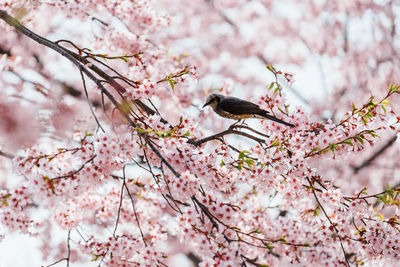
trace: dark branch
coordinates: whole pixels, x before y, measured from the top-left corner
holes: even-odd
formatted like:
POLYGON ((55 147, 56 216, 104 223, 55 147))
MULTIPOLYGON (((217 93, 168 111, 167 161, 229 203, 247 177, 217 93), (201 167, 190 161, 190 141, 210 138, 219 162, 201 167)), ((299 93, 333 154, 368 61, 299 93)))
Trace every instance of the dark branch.
POLYGON ((67 244, 67 259, 66 257, 67 263, 67 267, 71 266, 70 265, 70 256, 71 252, 70 245, 70 239, 71 241, 70 236, 71 230, 68 231, 67 244))
POLYGON ((315 189, 312 184, 309 178, 307 176, 307 179, 309 183, 313 194, 317 202, 319 207, 320 207, 324 214, 327 219, 332 227, 335 231, 339 239, 340 245, 344 255, 345 261, 347 266, 350 267, 350 265, 348 261, 348 255, 345 250, 343 244, 342 238, 340 235, 339 231, 335 225, 331 220, 324 208, 320 202, 315 192, 315 189))
POLYGON ((6 54, 7 56, 11 56, 11 51, 9 49, 5 49, 2 47, 0 47, 0 54, 6 54))
POLYGON ((224 135, 234 134, 243 136, 253 140, 259 143, 265 143, 265 140, 254 136, 247 133, 236 130, 234 129, 238 128, 242 128, 247 129, 263 136, 268 136, 266 135, 261 133, 247 126, 239 125, 231 125, 228 129, 219 133, 206 137, 202 139, 196 140, 190 139, 192 140, 188 140, 188 143, 197 146, 199 146, 204 143, 208 142, 212 140, 221 140, 221 137, 226 136, 224 135))
POLYGON ((56 180, 65 178, 69 178, 81 171, 87 163, 91 162, 96 156, 94 156, 92 157, 85 162, 85 163, 81 165, 81 167, 74 171, 68 174, 60 176, 53 178, 49 179, 52 180, 56 180))
POLYGON ((395 135, 389 139, 387 143, 378 150, 370 157, 363 162, 358 166, 353 168, 354 172, 355 173, 368 166, 377 158, 385 152, 385 150, 392 146, 397 139, 397 135, 395 135))
POLYGON ((15 156, 11 154, 3 151, 0 151, 0 156, 1 156, 5 157, 9 159, 13 159, 14 157, 15 156))
MULTIPOLYGON (((123 177, 123 181, 120 194, 119 206, 118 208, 117 217, 113 233, 113 237, 115 237, 115 236, 118 226, 120 218, 120 215, 122 207, 123 197, 123 193, 125 185, 125 174, 123 177)), ((125 169, 125 166, 124 167, 125 169)))
MULTIPOLYGON (((93 64, 90 64, 90 62, 69 50, 51 41, 36 34, 25 27, 12 17, 4 10, 0 10, 0 19, 4 20, 8 24, 31 39, 55 51, 70 60, 73 64, 98 86, 102 92, 122 114, 128 122, 131 127, 136 128, 136 125, 129 116, 124 105, 121 105, 107 89, 103 86, 102 81, 98 79, 89 71, 85 65, 89 64, 89 68, 105 80, 121 94, 125 92, 125 88, 118 83, 110 76, 93 64)), ((176 177, 180 177, 180 175, 169 163, 146 137, 145 137, 147 144, 160 159, 173 173, 176 177)), ((146 112, 152 116, 156 112, 139 100, 135 100, 134 103, 146 112)))
MULTIPOLYGON (((125 187, 126 190, 131 201, 131 203, 134 213, 135 217, 139 230, 141 234, 142 240, 144 243, 146 248, 148 246, 143 233, 136 210, 134 203, 133 198, 126 183, 125 168, 123 168, 123 176, 124 178, 123 183, 123 187, 125 187)), ((123 192, 123 188, 122 189, 123 192)), ((122 198, 122 194, 121 197, 122 198)), ((122 199, 120 200, 122 201, 122 199)))

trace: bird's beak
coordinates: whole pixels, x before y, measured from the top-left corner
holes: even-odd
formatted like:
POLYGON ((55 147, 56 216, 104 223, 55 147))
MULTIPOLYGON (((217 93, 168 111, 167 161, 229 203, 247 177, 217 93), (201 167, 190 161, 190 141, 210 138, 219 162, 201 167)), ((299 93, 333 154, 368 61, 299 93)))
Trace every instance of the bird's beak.
POLYGON ((210 104, 212 102, 210 101, 206 103, 205 103, 202 108, 203 108, 210 104))

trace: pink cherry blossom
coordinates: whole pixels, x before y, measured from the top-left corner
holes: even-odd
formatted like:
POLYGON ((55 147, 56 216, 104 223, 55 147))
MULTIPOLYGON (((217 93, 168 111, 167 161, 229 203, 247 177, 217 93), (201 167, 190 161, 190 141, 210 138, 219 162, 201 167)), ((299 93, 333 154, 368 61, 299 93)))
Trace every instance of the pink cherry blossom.
POLYGON ((64 264, 68 266, 93 262, 100 266, 173 266, 179 257, 196 266, 321 266, 395 265, 400 258, 399 219, 399 143, 397 139, 400 127, 398 40, 399 3, 395 1, 225 1, 142 1, 0 1, 0 110, 0 243, 13 233, 28 235, 38 241, 37 253, 42 256, 41 265, 64 264), (274 121, 250 119, 241 124, 218 116, 203 102, 210 93, 236 96, 252 102, 270 114, 296 126, 292 128, 274 121))

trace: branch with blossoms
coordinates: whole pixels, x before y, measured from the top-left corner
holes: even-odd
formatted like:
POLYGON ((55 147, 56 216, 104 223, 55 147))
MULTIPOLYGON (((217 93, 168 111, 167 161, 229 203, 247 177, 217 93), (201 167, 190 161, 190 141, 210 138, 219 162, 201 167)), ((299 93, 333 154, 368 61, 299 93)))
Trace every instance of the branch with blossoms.
POLYGON ((332 228, 335 232, 339 240, 341 249, 342 249, 344 256, 345 261, 347 266, 350 267, 350 264, 348 260, 349 256, 348 252, 347 254, 343 245, 343 237, 341 237, 340 233, 336 226, 332 221, 328 215, 324 207, 321 203, 315 191, 317 191, 316 190, 311 181, 307 176, 306 178, 309 184, 311 190, 319 207, 321 208, 324 214, 324 215, 329 222, 332 228))
MULTIPOLYGON (((8 15, 6 11, 0 10, 0 19, 4 20, 8 24, 31 39, 52 49, 65 57, 78 67, 78 69, 90 78, 100 89, 120 112, 132 127, 136 129, 136 124, 129 116, 131 109, 128 101, 123 95, 127 90, 113 78, 83 57, 65 48, 54 42, 48 40, 34 33, 25 27, 14 18, 8 15), (105 79, 107 83, 115 89, 122 99, 122 103, 119 103, 111 93, 103 86, 102 81, 96 78, 88 69, 92 70, 101 77, 105 79)), ((147 114, 152 115, 157 113, 138 99, 133 99, 132 102, 139 107, 144 110, 147 114)), ((177 172, 173 168, 164 158, 156 148, 149 142, 149 147, 154 151, 172 172, 179 176, 177 172)), ((187 69, 185 66, 186 72, 187 74, 187 69)))
POLYGON ((370 195, 367 195, 367 191, 366 193, 367 188, 363 188, 357 195, 358 196, 350 196, 342 197, 346 200, 351 201, 359 199, 364 200, 365 200, 368 205, 370 203, 366 200, 370 198, 375 198, 376 200, 375 206, 380 202, 390 205, 396 205, 396 206, 400 204, 399 200, 397 199, 400 193, 400 187, 395 188, 391 188, 388 184, 385 190, 385 191, 378 193, 370 195))
MULTIPOLYGON (((266 238, 264 233, 260 232, 258 229, 248 232, 243 231, 239 228, 235 226, 231 226, 224 222, 216 216, 202 203, 195 197, 193 195, 192 199, 194 203, 198 206, 200 210, 198 212, 206 216, 210 221, 212 225, 209 234, 210 236, 213 232, 213 229, 220 230, 220 224, 225 228, 222 232, 224 239, 229 243, 234 242, 246 244, 246 245, 267 250, 269 253, 279 258, 279 255, 273 252, 274 247, 270 244, 279 244, 288 246, 299 247, 312 247, 313 245, 306 243, 295 243, 287 241, 284 236, 277 239, 266 238), (231 231, 235 233, 237 240, 230 237, 232 235, 231 231), (248 237, 252 242, 246 240, 248 237), (258 235, 262 235, 264 237, 256 236, 258 235), (253 243, 254 241, 260 244, 253 243)), ((231 210, 240 209, 237 207, 229 206, 231 210)), ((194 225, 191 227, 196 228, 196 226, 194 225)), ((246 258, 243 254, 242 258, 246 258)))
MULTIPOLYGON (((78 67, 78 69, 94 82, 113 104, 115 108, 119 110, 129 124, 133 129, 137 129, 137 124, 130 117, 132 114, 136 121, 143 121, 139 116, 135 116, 131 113, 132 109, 124 95, 126 91, 124 87, 117 82, 115 78, 112 77, 90 62, 89 62, 88 58, 92 58, 95 56, 93 55, 86 57, 82 57, 82 55, 75 53, 61 46, 57 43, 48 40, 35 34, 25 27, 12 17, 8 15, 5 11, 0 10, 0 18, 20 32, 32 39, 52 49, 65 57, 78 67), (106 82, 113 87, 122 99, 121 103, 103 86, 103 82, 95 77, 89 70, 89 69, 107 81, 106 82)), ((161 154, 151 142, 148 137, 139 131, 137 131, 139 136, 143 136, 147 144, 166 166, 178 177, 181 176, 161 154)), ((131 99, 132 103, 145 111, 145 112, 150 115, 157 113, 141 101, 137 99, 131 99)), ((63 175, 54 179, 56 180, 72 177, 83 169, 86 163, 90 162, 95 158, 92 157, 78 169, 67 175, 63 175)), ((50 183, 49 186, 52 191, 55 189, 52 183, 53 180, 48 179, 50 183)), ((128 191, 130 197, 133 205, 133 201, 132 197, 128 191)), ((84 51, 78 49, 80 54, 84 51)), ((187 68, 185 68, 185 73, 188 73, 187 68)))
POLYGON ((214 140, 219 140, 221 141, 224 136, 228 135, 233 134, 246 137, 255 141, 262 145, 263 144, 265 143, 265 140, 249 134, 248 133, 237 130, 238 129, 245 129, 249 130, 254 133, 263 136, 268 137, 268 136, 245 125, 241 125, 233 124, 226 130, 216 134, 197 140, 193 139, 188 139, 188 143, 193 145, 195 146, 199 146, 204 143, 214 140))
MULTIPOLYGON (((382 99, 378 101, 374 101, 374 96, 370 97, 367 103, 365 103, 362 107, 358 108, 352 103, 352 110, 351 114, 344 119, 340 121, 337 127, 342 126, 348 124, 355 124, 351 122, 352 119, 359 118, 363 123, 365 125, 371 121, 378 113, 378 108, 382 109, 383 113, 386 113, 387 106, 390 104, 388 98, 394 94, 400 94, 400 85, 389 84, 389 89, 386 95, 382 99)), ((378 115, 383 115, 382 113, 378 115)), ((398 122, 400 119, 398 117, 398 122)))
MULTIPOLYGON (((195 138, 187 140, 189 141, 187 142, 195 146, 199 146, 204 143, 214 140, 223 141, 224 136, 233 134, 246 137, 257 142, 262 146, 266 146, 266 140, 259 137, 269 138, 270 136, 254 129, 246 125, 234 123, 228 129, 212 135, 196 140, 195 138), (239 130, 249 130, 252 134, 245 132, 239 130)), ((275 76, 275 81, 270 83, 267 90, 273 93, 273 95, 278 93, 281 97, 282 86, 279 82, 279 78, 283 76, 289 81, 289 74, 276 70, 273 66, 269 64, 266 68, 275 76)), ((268 96, 263 96, 261 99, 265 102, 268 107, 269 112, 274 115, 276 115, 272 105, 273 99, 268 96)), ((289 116, 288 106, 284 105, 284 110, 280 107, 277 108, 284 116, 289 116)), ((266 149, 276 146, 276 144, 272 144, 266 147, 266 149)))
MULTIPOLYGON (((350 115, 343 119, 339 124, 334 126, 334 128, 343 127, 346 125, 354 126, 357 120, 361 120, 364 125, 366 125, 378 116, 382 116, 386 113, 387 105, 391 102, 387 99, 394 94, 400 94, 400 85, 390 85, 387 95, 379 101, 373 101, 375 97, 371 96, 367 103, 360 108, 356 108, 353 103, 353 109, 350 115), (379 113, 378 108, 381 108, 382 113, 379 113)), ((335 151, 345 147, 346 146, 351 146, 354 151, 357 147, 360 151, 364 146, 364 142, 367 142, 372 145, 373 143, 372 139, 378 136, 377 132, 385 128, 381 126, 375 129, 366 129, 354 134, 350 135, 348 131, 344 130, 344 136, 349 136, 340 141, 329 144, 323 148, 315 147, 305 154, 305 158, 316 156, 331 151, 335 156, 335 151)), ((398 116, 395 122, 388 126, 395 131, 395 125, 400 124, 400 116, 398 116)), ((320 132, 318 131, 325 130, 322 125, 320 129, 316 128, 315 131, 320 132)))
MULTIPOLYGON (((298 252, 309 253, 308 247, 313 247, 325 242, 320 240, 310 245, 307 239, 296 236, 288 238, 284 234, 269 239, 266 235, 267 231, 258 230, 262 223, 256 222, 249 223, 250 228, 239 228, 241 221, 230 222, 231 218, 239 214, 242 207, 238 204, 218 202, 226 214, 220 215, 216 210, 218 201, 203 202, 202 196, 220 195, 228 199, 238 192, 233 183, 248 182, 270 190, 274 184, 278 186, 272 190, 283 192, 282 197, 295 198, 306 191, 309 198, 318 202, 318 207, 313 211, 322 210, 330 226, 329 231, 319 228, 320 224, 316 224, 318 231, 330 235, 333 239, 333 246, 340 244, 347 265, 349 256, 344 249, 343 240, 348 236, 339 232, 341 227, 328 215, 329 207, 324 207, 319 193, 329 194, 330 187, 325 185, 321 178, 310 176, 309 180, 310 186, 301 192, 304 174, 295 174, 297 168, 299 173, 305 170, 303 153, 298 157, 287 157, 283 154, 293 143, 301 148, 309 133, 313 134, 324 129, 316 127, 308 131, 297 132, 299 140, 294 141, 293 135, 288 136, 271 133, 271 137, 244 125, 231 125, 228 130, 198 140, 190 139, 190 131, 180 130, 184 128, 182 121, 176 126, 169 125, 164 118, 159 120, 166 125, 163 130, 153 128, 150 115, 157 114, 161 116, 151 101, 152 108, 135 97, 135 89, 143 88, 144 95, 151 95, 155 84, 166 83, 174 90, 177 83, 182 82, 185 76, 194 73, 187 67, 167 75, 157 82, 131 80, 123 76, 115 69, 102 62, 102 60, 128 60, 125 56, 117 57, 93 53, 85 48, 80 48, 71 42, 63 40, 52 42, 33 33, 11 18, 4 12, 0 10, 0 17, 23 34, 61 54, 77 66, 82 76, 83 85, 86 91, 84 75, 93 81, 101 91, 102 97, 106 96, 113 105, 123 116, 123 120, 140 148, 136 152, 144 154, 138 161, 130 154, 122 159, 119 154, 101 158, 104 154, 111 153, 85 154, 86 158, 81 158, 79 167, 54 178, 55 182, 49 182, 48 187, 49 191, 54 191, 54 186, 70 178, 75 181, 75 175, 85 177, 86 164, 97 170, 103 168, 108 171, 100 174, 122 180, 121 188, 117 195, 118 200, 113 209, 118 208, 112 237, 106 242, 93 241, 88 247, 94 250, 95 261, 101 257, 101 264, 107 255, 112 261, 115 255, 110 246, 125 238, 140 243, 150 253, 151 241, 141 227, 148 227, 139 218, 134 204, 141 199, 140 192, 135 195, 129 188, 130 183, 125 176, 126 161, 133 161, 141 168, 150 173, 154 181, 154 191, 161 200, 160 193, 176 215, 183 217, 190 211, 197 216, 187 217, 189 226, 203 237, 205 242, 216 244, 218 249, 236 250, 236 257, 241 259, 243 267, 247 263, 262 267, 261 260, 251 258, 243 252, 249 248, 260 248, 260 255, 271 255, 275 258, 281 258, 286 252, 278 251, 271 244, 282 246, 293 250, 295 260, 298 252), (203 151, 198 150, 199 145, 212 140, 222 140, 221 150, 229 148, 239 153, 238 159, 221 160, 221 169, 214 165, 217 157, 208 161, 207 156, 201 158, 203 151), (135 236, 118 235, 117 230, 122 231, 120 225, 123 219, 125 191, 128 194, 133 210, 129 217, 136 220, 140 233, 135 236), (223 137, 230 134, 239 135, 258 142, 261 146, 251 147, 252 151, 241 151, 225 143, 223 137), (229 177, 226 171, 237 170, 238 179, 229 177), (70 44, 76 50, 72 51, 59 44, 70 44), (95 65, 100 65, 107 68, 106 72, 112 72, 114 76, 108 74, 95 65), (107 169, 111 156, 115 167, 107 169), (111 173, 122 169, 123 177, 111 173), (314 188, 314 182, 318 183, 323 189, 314 188), (291 166, 286 172, 280 165, 291 166), (216 191, 206 192, 212 186, 216 187, 216 191), (260 162, 254 157, 255 153, 260 154, 260 162), (244 179, 245 174, 250 174, 252 179, 244 179), (198 220, 202 224, 196 225, 192 220, 198 220), (268 138, 272 139, 270 145, 266 145, 268 138), (105 86, 109 84, 115 93, 105 86), (265 151, 270 148, 277 148, 273 151, 265 151), (197 147, 187 146, 187 142, 197 147), (192 175, 192 170, 199 171, 192 175), (240 131, 247 130, 252 134, 240 131), (127 90, 126 85, 133 91, 127 90)), ((322 148, 312 149, 306 158, 332 150, 336 152, 339 148, 349 145, 362 149, 364 141, 375 135, 375 130, 364 130, 346 135, 345 139, 322 148)), ((368 123, 373 119, 375 111, 379 105, 383 110, 387 102, 381 101, 376 104, 372 101, 364 108, 353 110, 353 115, 368 123)), ((269 89, 280 92, 278 76, 283 74, 269 66, 276 79, 269 89)), ((65 155, 66 149, 62 153, 35 159, 42 164, 44 159, 49 162, 65 155)), ((213 257, 222 259, 222 253, 210 250, 213 257)), ((139 182, 132 183, 145 191, 145 186, 139 182)), ((389 191, 376 197, 386 198, 391 195, 389 191)), ((393 200, 397 202, 397 191, 393 191, 393 200)), ((222 158, 224 153, 216 150, 216 154, 222 158)), ((352 118, 344 122, 344 126, 352 122, 352 118)), ((340 253, 338 263, 344 263, 340 253)), ((394 86, 390 90, 394 92, 399 89, 394 86)), ((273 105, 267 106, 272 112, 273 105)), ((85 183, 85 178, 77 181, 85 183)), ((97 142, 102 146, 108 143, 97 142)), ((156 264, 163 265, 158 259, 156 264)), ((57 176, 62 170, 56 170, 57 176)), ((139 262, 127 262, 139 265, 139 262)), ((280 110, 285 115, 289 112, 280 110)), ((76 152, 71 148, 71 154, 76 152)), ((80 149, 76 148, 78 154, 80 149)))
MULTIPOLYGON (((86 58, 67 49, 54 42, 53 42, 34 33, 25 27, 14 18, 8 15, 6 11, 0 10, 0 18, 20 32, 39 43, 44 45, 57 52, 68 59, 75 65, 99 87, 102 93, 106 95, 113 104, 121 113, 131 126, 135 129, 137 124, 130 118, 131 112, 132 111, 128 101, 123 95, 127 90, 117 82, 115 78, 109 75, 93 64, 86 58), (96 78, 89 70, 89 69, 96 73, 115 89, 122 99, 122 103, 118 102, 114 96, 103 86, 102 81, 96 78)), ((133 99, 132 102, 143 110, 149 115, 154 115, 156 112, 138 99, 133 99)), ((157 154, 164 163, 173 173, 178 174, 150 142, 149 145, 153 151, 157 154)), ((182 72, 178 72, 178 74, 173 74, 170 79, 175 79, 190 72, 186 66, 182 72)), ((170 81, 164 78, 158 82, 170 81)), ((83 52, 84 50, 78 48, 79 52, 83 52)), ((137 120, 142 120, 139 118, 134 118, 137 120)), ((141 134, 139 130, 138 134, 141 134)))
MULTIPOLYGON (((164 78, 158 81, 157 82, 157 83, 168 82, 171 87, 172 90, 174 90, 176 84, 182 82, 183 80, 183 76, 190 74, 195 75, 195 71, 194 73, 192 70, 190 70, 189 66, 185 66, 183 69, 178 71, 178 72, 166 75, 164 78)), ((196 70, 195 66, 194 68, 194 71, 196 70)))
POLYGON ((327 147, 321 148, 313 148, 310 152, 306 153, 304 157, 306 158, 325 153, 329 151, 333 153, 340 148, 346 146, 344 145, 349 145, 353 147, 353 150, 358 147, 362 149, 364 145, 364 141, 366 141, 372 144, 371 140, 366 137, 368 136, 372 138, 378 137, 377 136, 376 131, 380 129, 379 127, 378 129, 374 130, 364 130, 354 135, 336 143, 325 146, 327 147))

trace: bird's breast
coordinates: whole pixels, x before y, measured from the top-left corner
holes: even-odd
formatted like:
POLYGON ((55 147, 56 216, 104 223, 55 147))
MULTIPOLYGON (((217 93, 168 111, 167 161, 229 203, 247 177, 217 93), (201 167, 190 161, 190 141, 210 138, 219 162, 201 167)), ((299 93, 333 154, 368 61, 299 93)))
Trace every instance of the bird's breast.
POLYGON ((226 118, 238 120, 242 119, 253 118, 260 118, 260 116, 256 114, 232 114, 221 109, 216 108, 215 111, 219 116, 226 118))

